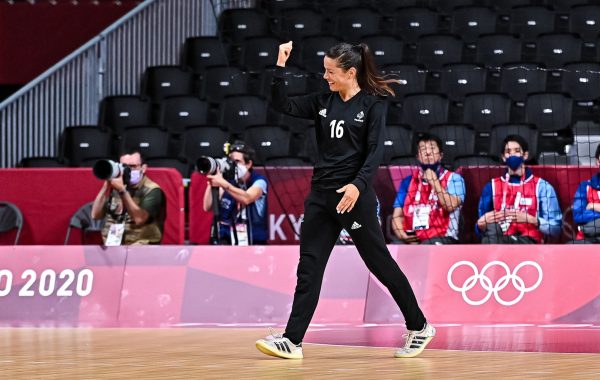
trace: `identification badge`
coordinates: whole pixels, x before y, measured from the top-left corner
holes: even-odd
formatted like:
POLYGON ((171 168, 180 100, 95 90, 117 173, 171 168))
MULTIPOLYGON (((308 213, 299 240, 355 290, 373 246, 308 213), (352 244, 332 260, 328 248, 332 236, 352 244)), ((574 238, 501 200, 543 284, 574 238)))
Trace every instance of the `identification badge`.
MULTIPOLYGON (((246 224, 240 223, 239 223, 235 225, 235 230, 237 235, 238 245, 239 246, 248 246, 249 244, 247 228, 246 224)), ((231 243, 235 242, 235 238, 233 232, 233 228, 231 231, 231 243)))
POLYGON ((124 236, 125 227, 124 223, 116 223, 111 225, 106 239, 105 246, 119 246, 122 244, 123 234, 124 236))
POLYGON ((429 216, 432 209, 430 205, 419 205, 414 207, 413 226, 413 230, 422 230, 429 229, 429 216))
POLYGON ((500 226, 504 234, 505 233, 508 231, 508 230, 511 224, 512 220, 511 218, 507 218, 507 219, 499 223, 500 226))

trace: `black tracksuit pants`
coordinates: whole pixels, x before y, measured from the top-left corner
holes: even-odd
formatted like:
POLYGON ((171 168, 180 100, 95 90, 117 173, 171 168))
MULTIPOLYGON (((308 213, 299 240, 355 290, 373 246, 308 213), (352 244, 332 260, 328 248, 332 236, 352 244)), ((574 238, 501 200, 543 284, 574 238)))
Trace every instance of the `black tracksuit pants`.
POLYGON ((360 255, 370 271, 388 289, 404 315, 408 330, 422 330, 426 321, 407 278, 400 269, 388 250, 376 213, 376 197, 372 188, 368 187, 360 195, 351 213, 337 214, 336 207, 343 195, 332 190, 322 191, 312 190, 304 205, 304 219, 301 226, 300 239, 300 259, 297 271, 297 281, 291 313, 284 336, 296 344, 302 341, 317 306, 325 268, 330 255, 342 228, 349 232, 360 255))

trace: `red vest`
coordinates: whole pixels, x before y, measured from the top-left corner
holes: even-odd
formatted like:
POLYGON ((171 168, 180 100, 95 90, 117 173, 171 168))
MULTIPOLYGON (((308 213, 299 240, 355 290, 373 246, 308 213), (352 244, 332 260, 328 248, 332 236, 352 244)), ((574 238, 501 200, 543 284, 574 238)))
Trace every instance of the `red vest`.
MULTIPOLYGON (((429 216, 429 228, 415 231, 417 236, 421 241, 436 237, 451 236, 449 237, 458 238, 457 234, 458 226, 454 226, 454 231, 448 234, 451 220, 450 215, 447 211, 442 208, 438 201, 438 198, 432 186, 422 180, 422 174, 419 170, 413 173, 407 192, 403 208, 404 216, 404 226, 405 230, 413 230, 413 223, 415 207, 419 205, 429 205, 431 209, 429 216)), ((445 169, 439 177, 442 188, 447 189, 447 185, 450 178, 453 173, 445 169)))
MULTIPOLYGON (((491 180, 494 210, 499 211, 506 209, 516 209, 520 211, 525 212, 537 218, 537 209, 538 205, 537 194, 537 189, 540 178, 532 175, 518 183, 509 183, 507 176, 495 178, 491 180)), ((534 238, 538 243, 542 242, 543 235, 536 226, 528 223, 520 223, 512 222, 504 235, 513 235, 528 236, 534 238)))
MULTIPOLYGON (((586 188, 587 202, 590 203, 600 203, 600 190, 596 189, 595 190, 592 186, 588 185, 586 188)), ((577 240, 581 240, 584 239, 584 235, 582 231, 578 231, 576 238, 577 240)))

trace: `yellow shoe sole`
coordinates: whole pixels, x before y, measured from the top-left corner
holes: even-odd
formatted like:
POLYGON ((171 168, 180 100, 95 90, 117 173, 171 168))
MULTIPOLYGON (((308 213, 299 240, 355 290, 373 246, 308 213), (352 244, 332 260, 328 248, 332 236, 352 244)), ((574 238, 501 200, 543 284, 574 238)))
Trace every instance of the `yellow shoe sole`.
POLYGON ((433 338, 434 337, 428 337, 423 344, 420 349, 413 352, 409 354, 401 354, 395 353, 394 356, 396 358, 411 358, 415 357, 419 355, 424 351, 426 347, 433 338))
POLYGON ((303 355, 300 353, 293 353, 289 354, 287 353, 283 353, 278 350, 274 350, 267 344, 262 340, 258 340, 256 343, 256 348, 263 353, 270 356, 288 359, 303 359, 303 355))

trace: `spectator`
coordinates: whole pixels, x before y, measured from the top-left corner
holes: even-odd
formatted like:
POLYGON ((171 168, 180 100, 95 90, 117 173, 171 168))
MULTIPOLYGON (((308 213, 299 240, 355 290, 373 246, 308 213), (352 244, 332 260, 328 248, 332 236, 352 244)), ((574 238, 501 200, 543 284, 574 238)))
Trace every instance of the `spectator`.
POLYGON ((125 245, 160 244, 163 236, 164 222, 166 218, 166 198, 159 185, 145 175, 147 167, 140 152, 134 151, 121 155, 119 162, 130 168, 131 172, 129 180, 123 178, 122 174, 115 178, 105 181, 93 203, 92 210, 92 219, 98 219, 107 218, 102 233, 104 244, 108 246, 125 245))
POLYGON ((237 141, 229 148, 228 157, 238 165, 238 181, 225 179, 220 171, 216 175, 207 175, 208 183, 204 197, 204 211, 210 211, 213 203, 211 187, 218 187, 220 200, 219 209, 219 244, 234 245, 257 245, 266 244, 268 235, 267 222, 267 181, 265 177, 254 172, 253 167, 256 151, 241 141, 237 141))
POLYGON ((465 196, 465 184, 461 176, 442 167, 441 162, 443 155, 441 140, 436 136, 424 133, 417 141, 417 159, 421 167, 418 171, 403 180, 398 191, 394 204, 392 224, 393 231, 400 241, 407 244, 458 244, 458 236, 460 212, 465 196))
MULTIPOLYGON (((579 244, 586 243, 592 243, 596 244, 600 243, 600 173, 597 173, 588 180, 581 183, 576 191, 573 206, 573 217, 575 222, 578 226, 578 233, 574 242, 579 244)), ((595 154, 597 167, 600 167, 600 145, 598 145, 595 154)))
POLYGON ((506 173, 500 177, 494 178, 486 185, 480 198, 476 230, 482 237, 482 244, 533 244, 542 243, 545 236, 557 236, 561 230, 562 215, 554 188, 545 180, 534 175, 530 169, 526 167, 524 163, 528 158, 528 143, 519 135, 508 135, 502 143, 501 152, 501 158, 507 166, 506 173))

